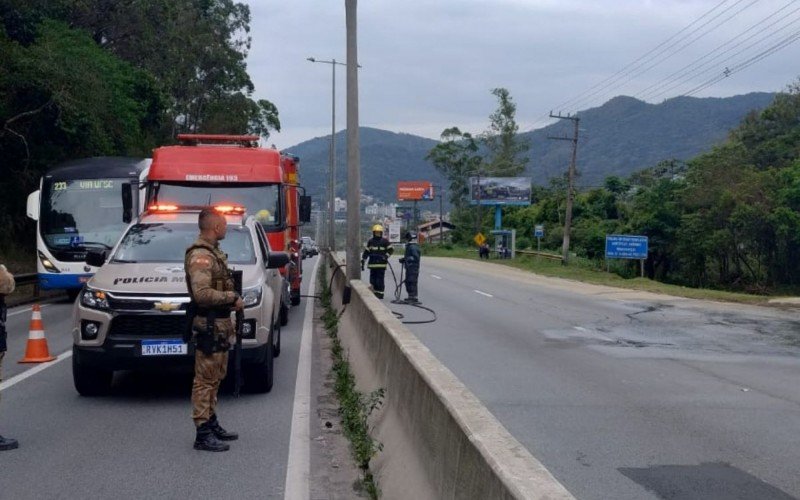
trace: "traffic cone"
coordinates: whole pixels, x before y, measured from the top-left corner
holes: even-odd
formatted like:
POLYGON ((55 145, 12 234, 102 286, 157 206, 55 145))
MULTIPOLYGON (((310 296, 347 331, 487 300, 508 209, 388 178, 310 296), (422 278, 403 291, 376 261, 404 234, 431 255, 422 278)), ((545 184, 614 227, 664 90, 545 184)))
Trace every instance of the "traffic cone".
POLYGON ((32 316, 29 329, 29 335, 26 347, 25 357, 18 363, 37 363, 48 362, 56 359, 56 357, 50 355, 46 339, 43 325, 41 317, 41 310, 39 304, 32 305, 32 316))

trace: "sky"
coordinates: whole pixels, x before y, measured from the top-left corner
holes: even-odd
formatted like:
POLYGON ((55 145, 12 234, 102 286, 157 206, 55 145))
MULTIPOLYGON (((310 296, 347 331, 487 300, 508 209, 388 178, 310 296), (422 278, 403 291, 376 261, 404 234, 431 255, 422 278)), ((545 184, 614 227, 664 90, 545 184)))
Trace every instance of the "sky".
MULTIPOLYGON (((655 104, 697 89, 696 97, 725 97, 750 92, 783 90, 800 76, 800 41, 790 43, 800 36, 800 1, 780 0, 361 0, 358 4, 359 124, 436 139, 444 129, 453 126, 475 134, 488 129, 488 118, 497 105, 490 89, 505 86, 516 104, 520 131, 534 130, 549 123, 548 112, 572 112, 599 106, 616 95, 630 95, 655 104), (788 45, 758 61, 753 59, 782 41, 788 45), (717 76, 722 80, 704 89, 697 88, 717 76)), ((283 150, 308 139, 330 135, 332 74, 329 64, 311 63, 306 58, 346 61, 345 0, 246 0, 251 9, 251 47, 247 66, 255 86, 255 97, 271 100, 279 108, 282 130, 268 140, 283 150)), ((336 70, 336 131, 346 128, 346 78, 344 66, 336 70)))

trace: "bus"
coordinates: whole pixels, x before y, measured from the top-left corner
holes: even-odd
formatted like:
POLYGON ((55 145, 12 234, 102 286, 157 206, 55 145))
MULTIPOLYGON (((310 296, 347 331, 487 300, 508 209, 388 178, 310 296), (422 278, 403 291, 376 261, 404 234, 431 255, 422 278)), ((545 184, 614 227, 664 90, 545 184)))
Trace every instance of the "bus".
POLYGON ((264 228, 271 249, 290 253, 290 264, 280 270, 285 280, 285 288, 281 306, 281 323, 286 324, 289 305, 299 305, 301 296, 302 262, 300 255, 300 226, 310 220, 311 201, 299 184, 299 158, 268 148, 259 147, 259 136, 180 134, 177 145, 160 147, 153 151, 153 161, 147 177, 147 207, 163 205, 230 205, 243 206, 248 214, 254 215, 264 228))
POLYGON ((40 180, 40 188, 27 197, 27 215, 36 222, 37 270, 40 289, 48 290, 65 290, 72 300, 97 269, 84 263, 88 249, 110 250, 128 225, 143 209, 145 196, 139 196, 145 186, 145 181, 150 163, 150 159, 118 157, 94 157, 65 162, 50 169, 40 180))

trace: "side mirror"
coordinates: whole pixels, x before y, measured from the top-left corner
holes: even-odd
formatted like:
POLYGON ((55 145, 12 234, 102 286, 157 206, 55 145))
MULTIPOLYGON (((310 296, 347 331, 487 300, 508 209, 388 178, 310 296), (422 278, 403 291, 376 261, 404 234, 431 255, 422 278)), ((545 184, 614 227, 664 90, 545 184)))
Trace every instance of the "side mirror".
POLYGON ((130 183, 123 183, 121 187, 121 192, 123 207, 123 212, 122 219, 124 223, 130 223, 133 218, 133 200, 132 187, 130 183))
POLYGON ((107 257, 106 251, 102 250, 88 250, 86 256, 85 260, 86 264, 95 267, 100 267, 104 265, 107 257))
POLYGON ((311 197, 304 195, 299 197, 299 218, 301 223, 309 223, 311 220, 311 197))
POLYGON ((267 269, 276 269, 281 268, 285 266, 290 262, 290 258, 288 253, 284 252, 274 252, 270 251, 268 256, 267 269))
POLYGON ((27 205, 26 212, 28 217, 35 221, 39 221, 40 190, 37 190, 30 194, 27 199, 27 205))

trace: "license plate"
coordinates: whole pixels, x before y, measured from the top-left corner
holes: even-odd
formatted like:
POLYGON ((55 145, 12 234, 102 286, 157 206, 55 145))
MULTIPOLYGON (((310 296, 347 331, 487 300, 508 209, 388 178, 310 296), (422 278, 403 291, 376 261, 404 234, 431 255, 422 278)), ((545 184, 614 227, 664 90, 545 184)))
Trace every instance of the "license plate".
POLYGON ((157 356, 180 355, 188 354, 188 345, 180 340, 160 340, 158 341, 142 341, 141 346, 143 356, 157 356))

